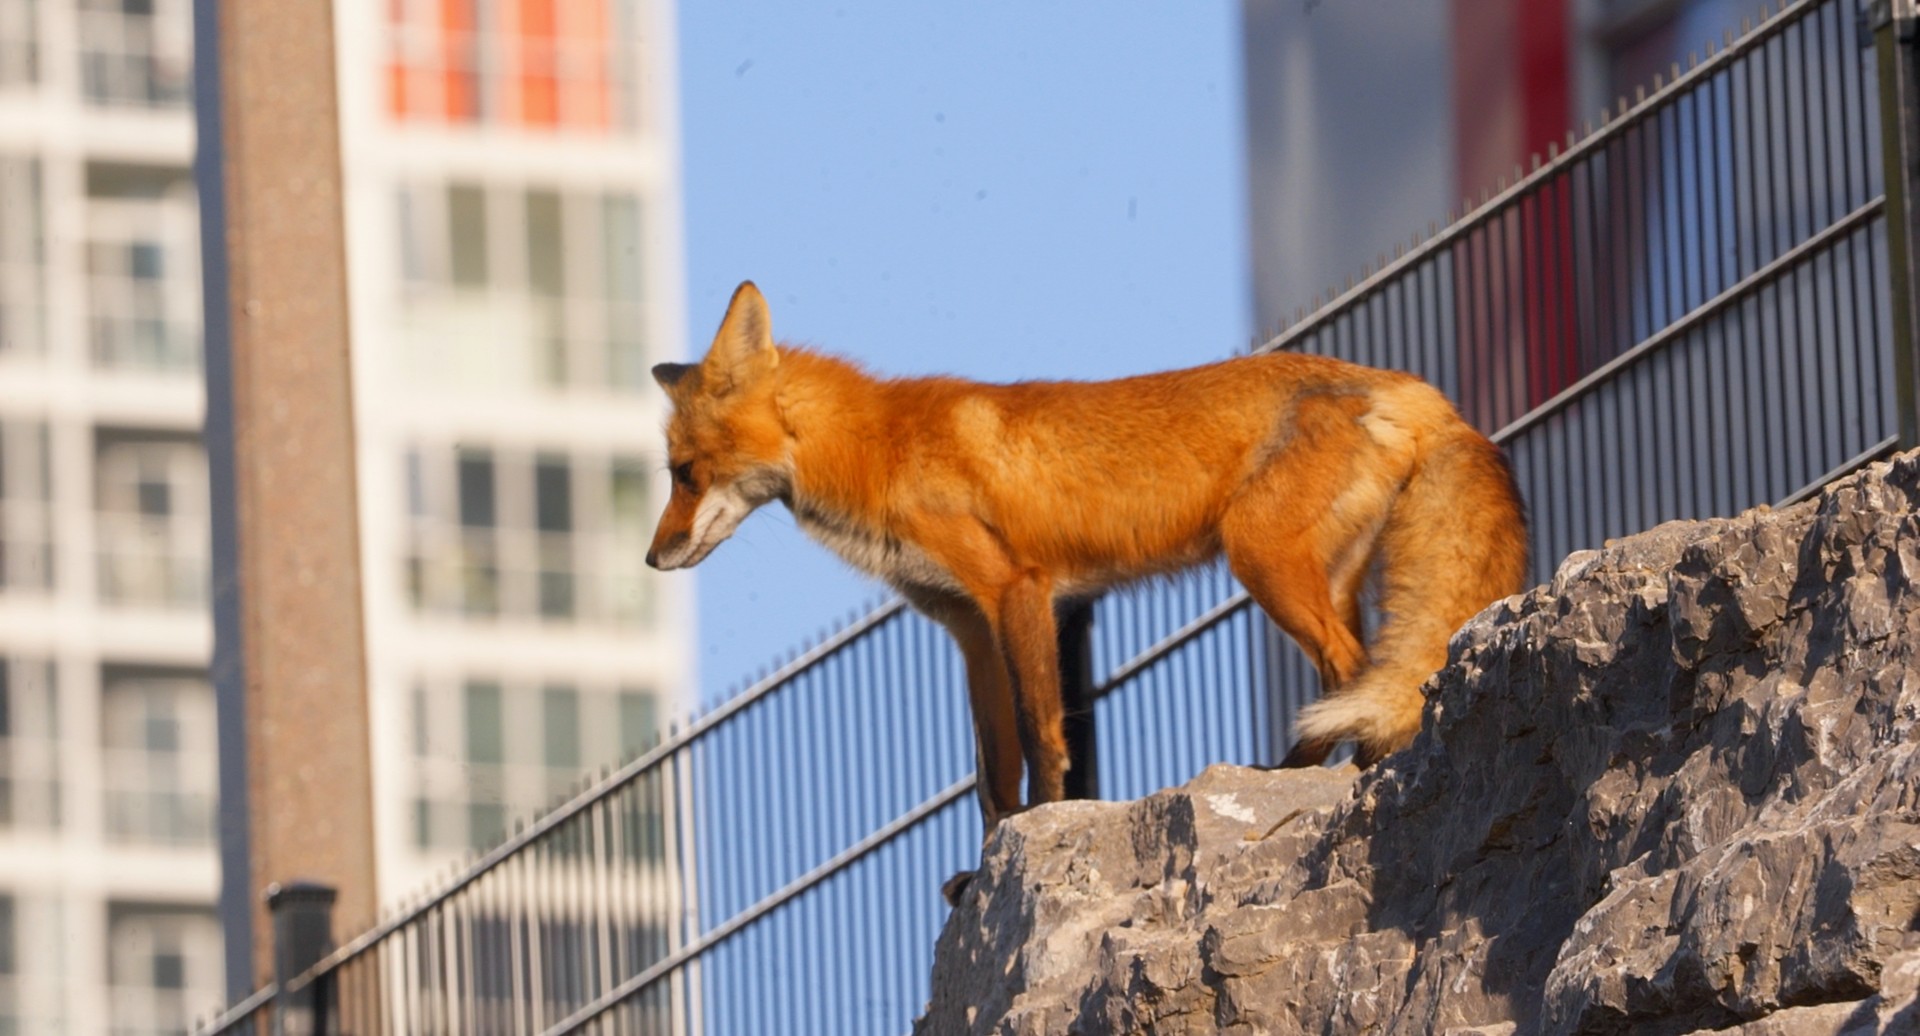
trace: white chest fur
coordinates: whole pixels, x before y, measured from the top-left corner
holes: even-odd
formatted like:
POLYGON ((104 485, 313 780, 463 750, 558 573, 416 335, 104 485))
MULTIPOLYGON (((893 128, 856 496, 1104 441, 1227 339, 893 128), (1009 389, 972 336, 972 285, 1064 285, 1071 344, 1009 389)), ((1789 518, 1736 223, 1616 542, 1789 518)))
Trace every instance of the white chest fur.
POLYGON ((831 550, 852 566, 897 588, 914 587, 952 591, 963 589, 951 573, 917 545, 828 510, 796 501, 791 505, 797 524, 805 533, 831 550))

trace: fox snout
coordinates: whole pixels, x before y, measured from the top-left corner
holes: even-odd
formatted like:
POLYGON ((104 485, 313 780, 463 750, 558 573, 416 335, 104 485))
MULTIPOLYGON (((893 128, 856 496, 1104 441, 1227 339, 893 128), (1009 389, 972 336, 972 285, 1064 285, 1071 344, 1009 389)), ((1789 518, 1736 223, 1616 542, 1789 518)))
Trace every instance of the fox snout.
POLYGON ((746 495, 738 483, 714 484, 698 495, 679 489, 671 496, 646 558, 648 565, 662 571, 693 567, 706 558, 718 544, 729 538, 745 517, 758 506, 758 501, 746 495))
POLYGON ((645 561, 648 566, 657 570, 661 569, 660 556, 663 550, 667 555, 672 556, 677 554, 683 549, 689 538, 687 532, 677 532, 667 537, 664 543, 657 543, 649 549, 645 557, 645 561))

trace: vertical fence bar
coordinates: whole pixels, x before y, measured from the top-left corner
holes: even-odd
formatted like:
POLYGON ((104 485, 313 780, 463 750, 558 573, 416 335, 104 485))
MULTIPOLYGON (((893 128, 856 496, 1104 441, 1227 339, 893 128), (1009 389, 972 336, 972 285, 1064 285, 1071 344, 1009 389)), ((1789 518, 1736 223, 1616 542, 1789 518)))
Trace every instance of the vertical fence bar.
POLYGON ((1916 236, 1916 190, 1920 188, 1920 63, 1916 59, 1916 36, 1920 34, 1920 13, 1914 0, 1873 0, 1865 10, 1878 60, 1883 163, 1887 204, 1886 221, 1891 288, 1892 338, 1901 445, 1908 449, 1920 444, 1920 391, 1916 390, 1915 380, 1920 347, 1916 347, 1916 300, 1920 300, 1920 275, 1913 252, 1916 236))

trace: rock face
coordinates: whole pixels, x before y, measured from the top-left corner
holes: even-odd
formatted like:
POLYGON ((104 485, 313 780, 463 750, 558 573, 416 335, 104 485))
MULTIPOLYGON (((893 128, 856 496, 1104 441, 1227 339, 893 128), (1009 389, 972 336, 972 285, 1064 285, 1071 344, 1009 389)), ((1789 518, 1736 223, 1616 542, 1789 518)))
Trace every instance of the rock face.
POLYGON ((1068 803, 1033 810, 1002 825, 937 947, 932 999, 916 1033, 1693 1033, 1920 1033, 1920 594, 1920 453, 1870 468, 1791 510, 1669 525, 1567 559, 1550 584, 1491 607, 1455 637, 1451 664, 1430 683, 1428 719, 1416 744, 1368 772, 1263 772, 1215 766, 1187 785, 1131 803, 1068 803))

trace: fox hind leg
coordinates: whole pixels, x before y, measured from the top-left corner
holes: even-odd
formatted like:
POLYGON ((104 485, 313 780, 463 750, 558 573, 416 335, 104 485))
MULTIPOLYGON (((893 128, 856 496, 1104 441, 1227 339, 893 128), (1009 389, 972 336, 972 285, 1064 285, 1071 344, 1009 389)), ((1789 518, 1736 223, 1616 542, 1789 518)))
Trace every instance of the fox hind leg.
MULTIPOLYGON (((1337 695, 1370 664, 1363 642, 1359 596, 1393 495, 1394 479, 1389 469, 1372 470, 1377 451, 1350 411, 1355 404, 1345 400, 1300 407, 1295 413, 1290 446, 1247 482, 1220 520, 1221 543, 1232 572, 1275 623, 1299 645, 1320 673, 1323 696, 1337 695), (1308 457, 1344 457, 1341 464, 1305 463, 1308 457)), ((1304 741, 1295 745, 1281 766, 1307 766, 1322 763, 1338 744, 1334 742, 1304 741)))
MULTIPOLYGON (((1323 695, 1335 693, 1367 666, 1367 657, 1347 614, 1334 601, 1324 567, 1311 557, 1288 553, 1270 544, 1254 556, 1238 555, 1228 546, 1229 565, 1235 575, 1276 624, 1298 644, 1321 674, 1323 695)), ((1293 747, 1281 766, 1297 767, 1323 763, 1337 745, 1323 742, 1302 742, 1293 747)))

